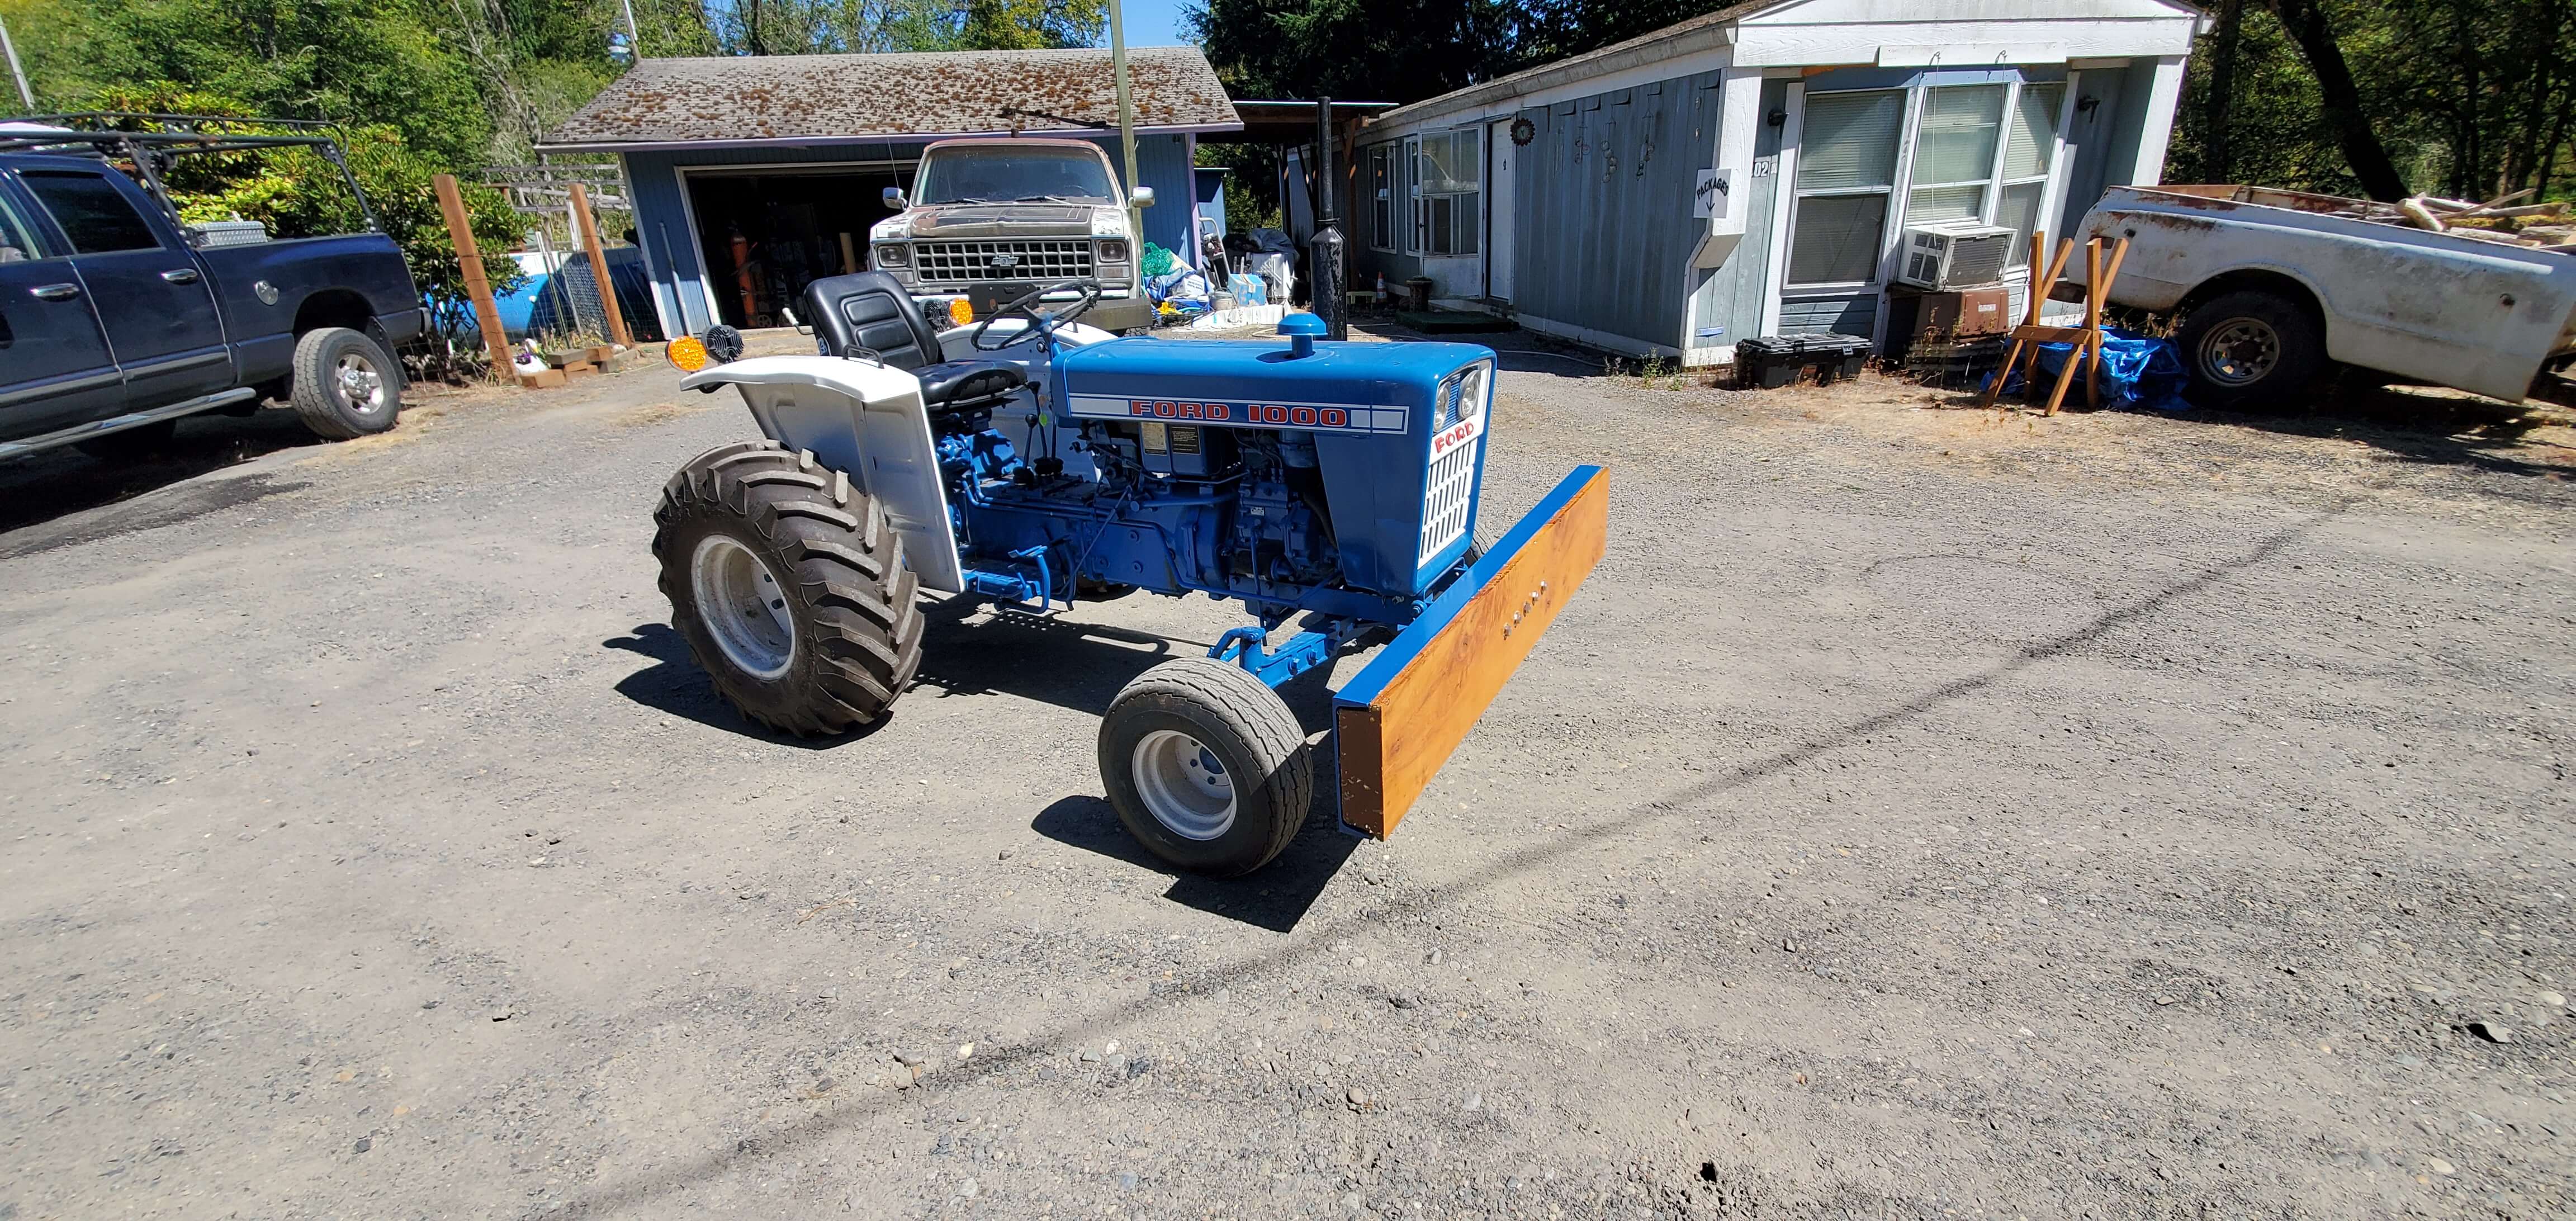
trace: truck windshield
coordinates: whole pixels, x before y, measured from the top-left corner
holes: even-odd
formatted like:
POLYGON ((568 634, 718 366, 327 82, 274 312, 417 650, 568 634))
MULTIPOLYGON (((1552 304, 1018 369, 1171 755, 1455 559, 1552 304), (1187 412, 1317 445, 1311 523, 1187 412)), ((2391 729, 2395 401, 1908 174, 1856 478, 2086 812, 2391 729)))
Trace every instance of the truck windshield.
POLYGON ((1117 195, 1104 158, 1088 149, 1019 145, 934 150, 926 159, 920 173, 917 202, 926 205, 978 202, 1044 201, 1115 203, 1117 195))

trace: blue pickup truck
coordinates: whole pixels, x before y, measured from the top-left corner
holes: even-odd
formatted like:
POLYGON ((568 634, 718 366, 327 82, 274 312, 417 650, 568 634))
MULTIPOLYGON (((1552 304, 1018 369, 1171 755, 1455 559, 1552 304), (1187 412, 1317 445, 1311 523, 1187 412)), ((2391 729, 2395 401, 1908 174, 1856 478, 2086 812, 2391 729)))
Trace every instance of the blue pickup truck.
POLYGON ((142 452, 167 439, 181 417, 214 409, 248 415, 265 399, 283 400, 320 436, 340 440, 395 426, 405 383, 394 350, 423 328, 422 302, 397 244, 383 233, 331 140, 315 135, 245 136, 80 129, 75 115, 0 123, 0 459, 74 443, 108 458, 142 452), (346 179, 367 232, 313 237, 271 237, 255 222, 185 225, 161 182, 175 157, 310 147, 346 179))

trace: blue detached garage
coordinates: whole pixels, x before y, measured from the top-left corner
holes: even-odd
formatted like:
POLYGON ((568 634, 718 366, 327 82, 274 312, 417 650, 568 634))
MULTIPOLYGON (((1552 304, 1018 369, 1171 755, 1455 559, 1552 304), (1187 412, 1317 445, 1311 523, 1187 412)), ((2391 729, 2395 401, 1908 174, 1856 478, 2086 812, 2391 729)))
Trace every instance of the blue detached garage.
MULTIPOLYGON (((738 327, 774 325, 814 278, 869 268, 868 229, 892 213, 882 200, 885 186, 909 188, 923 148, 934 140, 979 136, 1074 137, 1101 143, 1122 173, 1111 57, 1106 50, 1057 50, 646 59, 546 137, 541 153, 618 153, 632 190, 636 228, 665 334, 690 333, 720 321, 738 327)), ((1210 65, 1196 47, 1157 47, 1129 51, 1139 184, 1154 188, 1159 204, 1144 211, 1144 236, 1186 260, 1195 260, 1195 140, 1243 127, 1210 65)))
POLYGON ((2030 232, 2067 233, 2108 185, 2157 183, 2191 42, 2204 18, 2178 0, 1764 0, 1732 6, 1619 44, 1389 111, 1367 122, 1355 147, 1350 233, 1357 280, 1429 278, 1441 303, 1511 313, 1525 326, 1620 351, 1703 364, 1729 362, 1740 338, 1828 331, 1883 339, 1891 294, 1920 272, 1902 257, 1910 231, 1962 234, 2023 309, 2030 232))

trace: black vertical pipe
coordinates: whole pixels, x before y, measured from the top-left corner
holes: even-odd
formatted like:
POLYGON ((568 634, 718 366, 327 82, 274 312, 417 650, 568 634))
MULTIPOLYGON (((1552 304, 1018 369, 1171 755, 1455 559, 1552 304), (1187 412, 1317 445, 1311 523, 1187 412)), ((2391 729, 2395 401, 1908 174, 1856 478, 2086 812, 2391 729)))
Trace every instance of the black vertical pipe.
POLYGON ((1330 98, 1320 99, 1317 104, 1317 227, 1310 239, 1311 304, 1326 326, 1327 338, 1338 340, 1348 339, 1344 291, 1344 239, 1338 231, 1335 199, 1333 136, 1330 98))

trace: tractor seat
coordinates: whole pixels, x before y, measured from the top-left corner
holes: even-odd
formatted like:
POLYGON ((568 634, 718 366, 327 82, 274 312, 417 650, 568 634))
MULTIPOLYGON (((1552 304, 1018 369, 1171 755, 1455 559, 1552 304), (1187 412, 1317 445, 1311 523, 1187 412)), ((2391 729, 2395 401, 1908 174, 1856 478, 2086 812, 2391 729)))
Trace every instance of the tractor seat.
POLYGON ((824 354, 847 357, 870 353, 889 366, 912 372, 920 379, 925 406, 933 409, 971 405, 1006 395, 1026 384, 1025 370, 1011 362, 989 359, 943 360, 938 335, 897 279, 885 272, 873 271, 817 279, 810 283, 804 294, 805 309, 824 354))
POLYGON ((913 371, 921 382, 921 392, 925 406, 935 409, 953 405, 964 405, 1002 397, 1027 384, 1026 372, 1019 366, 1002 360, 966 359, 930 365, 913 371))

